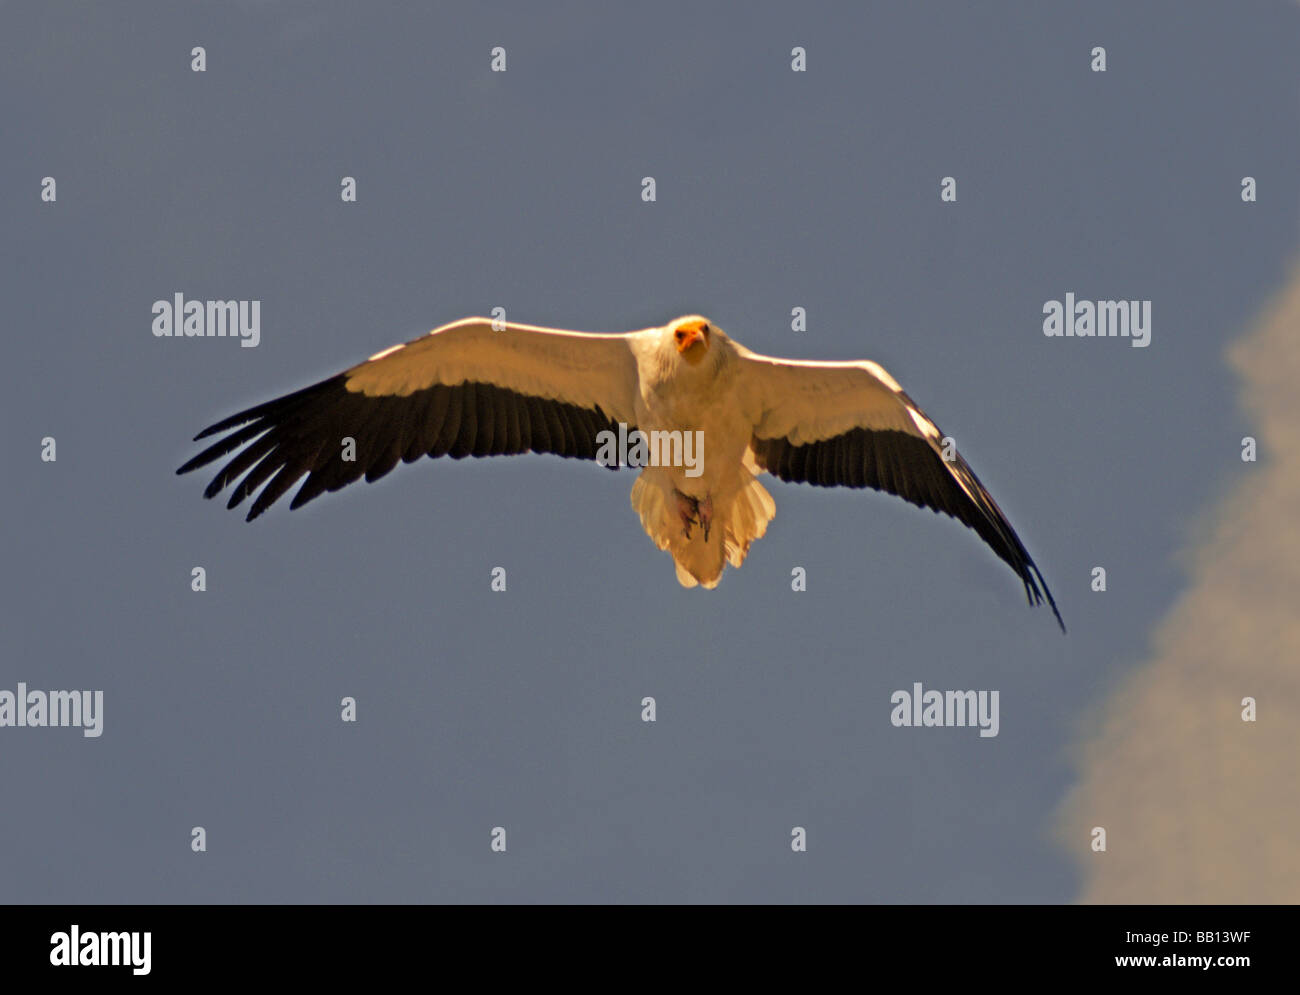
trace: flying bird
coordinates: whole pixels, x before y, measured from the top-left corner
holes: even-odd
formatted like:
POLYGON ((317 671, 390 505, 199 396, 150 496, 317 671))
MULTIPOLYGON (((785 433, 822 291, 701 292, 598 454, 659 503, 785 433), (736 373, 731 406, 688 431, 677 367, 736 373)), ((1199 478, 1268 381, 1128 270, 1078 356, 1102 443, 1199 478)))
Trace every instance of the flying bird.
POLYGON ((776 503, 758 478, 764 472, 784 481, 880 490, 953 517, 971 528, 1021 579, 1030 605, 1048 603, 1064 631, 1064 624, 1042 574, 993 498, 935 425, 880 365, 869 361, 817 362, 774 358, 749 351, 704 317, 690 314, 658 327, 621 334, 591 334, 469 317, 380 352, 329 379, 232 415, 201 431, 194 441, 222 435, 176 471, 182 475, 231 455, 203 492, 210 499, 234 483, 227 507, 234 509, 261 487, 246 516, 252 522, 305 476, 290 509, 362 478, 377 481, 402 460, 537 453, 643 467, 632 488, 631 502, 651 540, 672 555, 681 585, 714 588, 728 563, 737 568, 773 518, 776 503), (643 444, 635 459, 623 459, 630 438, 643 444))

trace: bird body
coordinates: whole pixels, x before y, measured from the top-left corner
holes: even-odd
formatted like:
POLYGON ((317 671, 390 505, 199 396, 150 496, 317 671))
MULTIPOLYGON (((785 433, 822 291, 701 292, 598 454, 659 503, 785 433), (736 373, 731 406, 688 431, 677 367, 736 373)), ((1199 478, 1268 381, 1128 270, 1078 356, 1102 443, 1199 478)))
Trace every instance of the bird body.
POLYGON ((991 496, 934 424, 883 369, 872 362, 817 362, 778 359, 751 352, 700 315, 688 315, 658 327, 622 334, 591 334, 472 318, 444 326, 408 343, 391 347, 327 380, 231 416, 201 432, 196 440, 227 433, 177 470, 183 474, 233 453, 204 492, 210 498, 235 482, 228 506, 234 508, 259 489, 247 516, 251 522, 305 475, 290 508, 359 479, 377 480, 397 464, 425 456, 458 458, 536 452, 601 461, 604 444, 632 430, 668 448, 638 474, 631 501, 648 536, 674 559, 677 577, 684 586, 716 587, 728 562, 737 568, 775 515, 775 503, 758 475, 822 486, 871 487, 953 516, 973 529, 1019 575, 1031 605, 1046 600, 1061 620, 1043 577, 991 496))
POLYGON ((632 502, 650 539, 673 556, 678 580, 685 586, 716 587, 728 562, 739 568, 752 542, 762 536, 775 511, 775 502, 756 477, 758 469, 747 457, 753 429, 762 412, 741 371, 742 356, 724 332, 695 315, 677 320, 678 327, 695 321, 709 330, 706 356, 698 362, 687 361, 675 348, 665 348, 665 336, 657 329, 638 339, 636 351, 641 389, 637 405, 637 425, 645 433, 692 433, 701 443, 700 475, 691 477, 683 466, 646 467, 634 485, 632 502), (681 520, 683 511, 697 520, 696 527, 681 520), (707 502, 702 518, 698 503, 707 502), (678 496, 688 499, 684 510, 678 496))

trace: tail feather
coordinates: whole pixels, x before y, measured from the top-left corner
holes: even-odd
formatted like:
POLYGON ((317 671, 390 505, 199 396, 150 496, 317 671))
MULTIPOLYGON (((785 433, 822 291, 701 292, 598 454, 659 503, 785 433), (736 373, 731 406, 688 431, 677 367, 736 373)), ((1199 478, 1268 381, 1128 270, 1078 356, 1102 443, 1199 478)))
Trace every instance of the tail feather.
POLYGON ((751 544, 765 534, 767 526, 775 515, 775 503, 770 494, 754 476, 746 471, 746 478, 732 506, 724 534, 727 560, 734 567, 741 567, 751 544))
POLYGON ((668 511, 668 494, 663 487, 649 481, 646 474, 644 470, 632 487, 631 502, 640 519, 645 531, 660 550, 669 549, 668 533, 672 523, 668 511))
POLYGON ((727 564, 738 568, 744 560, 753 541, 763 536, 775 512, 775 503, 761 483, 746 468, 739 490, 727 498, 713 496, 713 518, 708 540, 700 526, 692 526, 688 539, 679 516, 671 479, 666 475, 643 471, 632 488, 631 501, 646 532, 659 549, 668 551, 674 559, 678 581, 685 587, 704 586, 707 590, 716 587, 727 564))

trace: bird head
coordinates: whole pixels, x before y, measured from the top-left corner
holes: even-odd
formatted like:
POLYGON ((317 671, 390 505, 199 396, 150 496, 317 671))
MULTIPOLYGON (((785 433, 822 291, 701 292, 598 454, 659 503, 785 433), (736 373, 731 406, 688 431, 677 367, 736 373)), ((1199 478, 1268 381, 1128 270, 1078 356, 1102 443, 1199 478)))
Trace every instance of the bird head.
POLYGON ((692 365, 700 363, 708 353, 711 347, 711 338, 717 330, 711 322, 697 314, 676 319, 667 326, 674 346, 678 354, 692 365))

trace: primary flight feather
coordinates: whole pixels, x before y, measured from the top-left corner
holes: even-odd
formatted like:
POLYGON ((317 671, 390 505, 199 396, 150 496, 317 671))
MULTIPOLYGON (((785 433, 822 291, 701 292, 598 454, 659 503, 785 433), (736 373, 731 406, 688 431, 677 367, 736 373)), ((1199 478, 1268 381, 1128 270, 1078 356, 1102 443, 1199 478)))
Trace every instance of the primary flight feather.
POLYGON ((231 455, 203 492, 209 499, 234 483, 227 507, 234 508, 258 491, 246 518, 255 519, 305 476, 290 505, 291 509, 359 479, 378 480, 397 464, 421 458, 547 453, 608 463, 609 440, 639 433, 660 442, 699 439, 695 462, 682 461, 680 448, 644 466, 632 489, 632 502, 650 539, 672 555, 682 585, 715 588, 728 562, 738 568, 775 513, 775 501, 756 477, 764 471, 784 481, 881 490, 951 516, 973 529, 1019 576, 1031 605, 1046 601, 1065 629, 1046 582, 1006 517, 960 455, 944 452, 942 433, 884 369, 872 362, 807 362, 753 354, 705 318, 691 314, 659 327, 622 334, 593 334, 468 318, 437 329, 411 342, 391 347, 327 380, 230 416, 199 433, 195 441, 226 433, 177 470, 183 474, 231 455))

